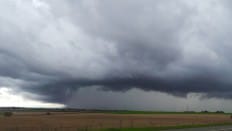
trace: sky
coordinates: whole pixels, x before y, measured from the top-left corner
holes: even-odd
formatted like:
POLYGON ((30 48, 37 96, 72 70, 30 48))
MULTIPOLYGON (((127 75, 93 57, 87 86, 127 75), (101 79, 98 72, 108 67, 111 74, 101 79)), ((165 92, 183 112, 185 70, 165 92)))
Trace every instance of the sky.
POLYGON ((232 22, 232 4, 230 0, 141 0, 58 0, 0 0, 0 106, 41 107, 66 107, 96 109, 116 109, 177 111, 192 110, 196 111, 207 110, 213 111, 222 110, 229 112, 232 110, 232 68, 232 42, 232 22))

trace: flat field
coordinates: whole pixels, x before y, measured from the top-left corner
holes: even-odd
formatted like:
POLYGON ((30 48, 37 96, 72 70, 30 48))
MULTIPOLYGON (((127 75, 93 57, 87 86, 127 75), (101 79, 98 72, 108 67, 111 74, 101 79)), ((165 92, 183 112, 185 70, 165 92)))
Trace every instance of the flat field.
POLYGON ((139 128, 167 126, 174 126, 191 125, 214 124, 232 123, 232 120, 228 114, 173 114, 169 113, 167 114, 163 113, 159 114, 160 113, 154 114, 124 114, 102 113, 88 113, 66 112, 53 112, 49 115, 46 114, 46 112, 17 112, 12 115, 14 116, 8 117, 0 116, 0 131, 60 131, 66 131, 89 130, 93 130, 109 128, 139 128))

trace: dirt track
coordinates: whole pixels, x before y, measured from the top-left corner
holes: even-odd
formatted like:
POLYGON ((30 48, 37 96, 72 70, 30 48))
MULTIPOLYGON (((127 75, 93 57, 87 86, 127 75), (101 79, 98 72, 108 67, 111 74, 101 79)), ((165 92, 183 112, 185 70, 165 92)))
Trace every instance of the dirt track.
POLYGON ((20 129, 25 128, 23 129, 33 130, 45 128, 51 128, 56 129, 54 128, 78 129, 87 129, 106 128, 110 128, 133 127, 147 127, 168 126, 182 125, 197 124, 222 123, 228 122, 232 122, 229 115, 225 115, 223 114, 219 115, 201 114, 155 114, 139 115, 135 114, 131 115, 109 114, 97 113, 51 113, 51 115, 47 115, 44 113, 38 112, 36 113, 17 113, 10 117, 0 117, 0 130, 10 128, 20 129))

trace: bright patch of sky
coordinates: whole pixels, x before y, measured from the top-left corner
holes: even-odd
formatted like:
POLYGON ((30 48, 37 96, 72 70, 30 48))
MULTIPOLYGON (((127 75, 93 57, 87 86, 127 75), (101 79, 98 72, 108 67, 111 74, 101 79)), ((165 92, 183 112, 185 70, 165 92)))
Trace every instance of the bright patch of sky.
POLYGON ((29 99, 19 94, 14 94, 16 93, 12 91, 12 89, 6 87, 2 87, 1 89, 0 87, 0 107, 32 107, 49 108, 59 108, 66 107, 62 104, 52 103, 45 102, 41 102, 41 101, 29 99))

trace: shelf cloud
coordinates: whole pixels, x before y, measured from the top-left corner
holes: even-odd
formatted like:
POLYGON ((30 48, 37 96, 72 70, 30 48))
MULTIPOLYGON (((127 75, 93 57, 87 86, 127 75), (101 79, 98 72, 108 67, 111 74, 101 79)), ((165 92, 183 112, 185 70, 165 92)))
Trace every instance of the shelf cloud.
POLYGON ((180 97, 184 97, 190 93, 203 93, 207 97, 211 97, 232 99, 232 52, 232 39, 231 35, 232 31, 232 7, 232 3, 228 0, 206 0, 202 1, 198 0, 175 0, 171 1, 167 0, 117 0, 113 1, 103 0, 80 0, 76 1, 68 0, 63 0, 59 1, 53 0, 9 0, 0 2, 0 86, 32 93, 37 95, 36 99, 51 102, 65 103, 67 99, 71 97, 74 91, 81 88, 92 87, 98 87, 103 90, 110 91, 124 92, 134 88, 141 89, 145 91, 157 91, 166 93, 180 97))

